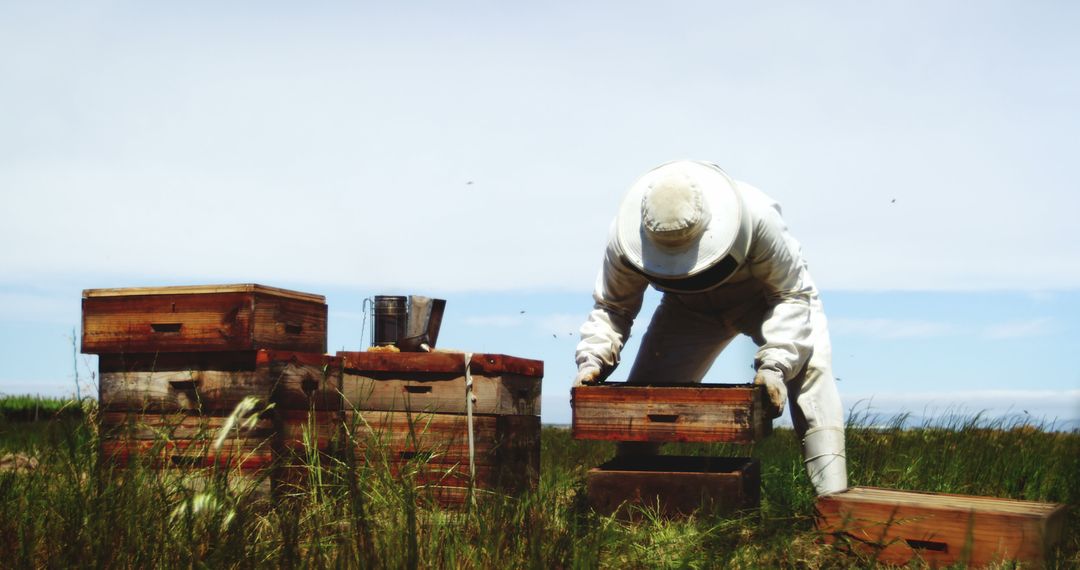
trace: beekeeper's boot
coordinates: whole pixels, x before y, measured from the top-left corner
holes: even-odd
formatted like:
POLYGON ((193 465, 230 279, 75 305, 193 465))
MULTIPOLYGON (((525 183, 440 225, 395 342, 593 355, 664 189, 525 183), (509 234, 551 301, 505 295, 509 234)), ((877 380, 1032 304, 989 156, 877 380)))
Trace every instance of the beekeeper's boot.
POLYGON ((818 496, 846 490, 847 486, 846 459, 843 427, 828 427, 822 426, 809 429, 806 433, 803 440, 803 449, 804 461, 809 477, 818 496))

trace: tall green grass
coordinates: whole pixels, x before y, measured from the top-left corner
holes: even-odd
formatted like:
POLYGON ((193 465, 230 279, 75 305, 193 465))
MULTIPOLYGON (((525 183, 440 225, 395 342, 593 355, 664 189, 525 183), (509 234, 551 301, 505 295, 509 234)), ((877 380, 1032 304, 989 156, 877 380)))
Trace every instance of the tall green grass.
MULTIPOLYGON (((415 479, 423 464, 395 473, 346 453, 330 456, 303 449, 299 483, 266 494, 266 475, 249 476, 224 468, 194 475, 138 464, 118 470, 98 453, 99 436, 92 406, 84 417, 62 417, 38 424, 0 423, 0 453, 21 453, 39 461, 31 472, 0 472, 0 566, 22 568, 66 567, 367 568, 838 568, 872 566, 874 561, 823 546, 813 524, 813 498, 793 432, 782 429, 754 446, 672 445, 664 452, 715 455, 753 455, 762 463, 762 508, 734 516, 703 513, 685 520, 667 522, 646 511, 635 523, 597 515, 585 506, 584 473, 613 455, 611 443, 574 441, 566 429, 544 428, 539 489, 518 499, 481 493, 475 505, 458 510, 440 509, 415 479)), ((1080 538, 1076 508, 1080 503, 1080 433, 1051 433, 1025 422, 973 418, 904 427, 904 417, 878 428, 857 417, 847 430, 850 484, 979 494, 1068 503, 1072 508, 1065 538, 1050 567, 1080 567, 1080 538)))
POLYGON ((58 398, 24 395, 0 395, 0 421, 39 421, 54 418, 58 415, 71 416, 79 416, 83 413, 79 402, 72 398, 58 398))

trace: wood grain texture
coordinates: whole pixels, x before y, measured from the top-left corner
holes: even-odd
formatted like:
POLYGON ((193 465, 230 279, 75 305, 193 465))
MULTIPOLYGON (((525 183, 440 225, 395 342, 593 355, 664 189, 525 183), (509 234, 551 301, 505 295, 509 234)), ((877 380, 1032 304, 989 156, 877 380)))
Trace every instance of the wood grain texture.
POLYGON ((1041 565, 1049 550, 1060 540, 1066 506, 1053 504, 984 497, 904 491, 855 486, 843 492, 817 498, 818 528, 826 533, 830 542, 876 554, 880 562, 899 564, 918 558, 935 565, 945 565, 963 562, 976 566, 1004 560, 1015 560, 1041 565))
POLYGON ((701 510, 726 513, 759 507, 760 501, 760 465, 757 459, 747 458, 669 456, 648 457, 618 457, 588 472, 586 479, 589 502, 593 509, 605 515, 616 513, 625 518, 638 518, 642 515, 640 507, 657 509, 661 516, 672 518, 687 516, 701 510))
POLYGON ((327 306, 322 302, 290 295, 278 295, 264 288, 260 290, 169 293, 143 294, 143 290, 135 290, 129 295, 120 294, 118 289, 107 295, 84 292, 82 303, 82 352, 94 354, 229 351, 257 350, 264 348, 325 353, 326 340, 327 306))
MULTIPOLYGON (((359 454, 386 454, 389 460, 407 459, 423 454, 430 462, 449 464, 469 463, 467 416, 454 414, 364 411, 345 413, 345 422, 353 434, 359 454)), ((529 450, 521 457, 529 462, 539 450, 540 421, 538 416, 506 416, 478 415, 472 418, 476 465, 495 465, 509 450, 529 450)))
POLYGON ((89 289, 83 291, 83 298, 142 296, 149 295, 207 294, 220 293, 264 293, 286 298, 292 298, 297 300, 318 303, 325 303, 325 297, 320 295, 273 287, 257 284, 227 284, 223 285, 175 286, 151 287, 117 288, 89 289))
POLYGON ((171 411, 182 410, 216 412, 227 412, 233 409, 245 398, 251 396, 257 398, 264 404, 269 403, 272 384, 269 378, 254 371, 208 371, 190 370, 186 371, 152 372, 101 372, 99 383, 99 401, 102 408, 111 411, 171 411))
MULTIPOLYGON (((464 474, 466 484, 469 467, 467 420, 465 416, 450 414, 409 414, 402 412, 345 412, 346 430, 351 434, 355 457, 362 463, 388 466, 395 474, 406 468, 427 484, 448 477, 462 483, 460 475, 464 474)), ((539 477, 540 441, 540 420, 538 416, 474 416, 475 463, 477 467, 477 488, 513 494, 535 488, 539 477)))
POLYGON ((338 449, 338 444, 343 438, 343 420, 341 411, 307 411, 274 409, 271 415, 280 451, 298 459, 308 450, 316 449, 323 453, 329 453, 338 449))
MULTIPOLYGON (((466 378, 455 373, 407 372, 367 372, 363 374, 347 370, 342 375, 342 391, 347 407, 351 409, 379 411, 403 411, 453 413, 466 414, 466 378)), ((541 378, 515 374, 480 372, 473 375, 473 412, 477 414, 508 415, 541 415, 541 378)))
MULTIPOLYGON (((343 358, 345 370, 361 374, 372 372, 419 373, 452 373, 456 375, 464 375, 465 368, 464 355, 460 353, 439 352, 429 353, 412 353, 350 352, 337 352, 337 356, 343 358)), ((479 354, 474 354, 470 360, 470 369, 472 374, 499 374, 506 373, 539 378, 543 376, 543 362, 539 361, 498 354, 479 354)))
POLYGON ((727 385, 713 384, 693 385, 633 386, 621 383, 610 383, 597 386, 574 387, 571 393, 573 438, 616 441, 753 443, 772 433, 772 422, 765 412, 765 393, 762 388, 749 385, 727 385))
POLYGON ((342 368, 340 359, 319 353, 311 353, 288 351, 273 351, 263 350, 256 353, 256 372, 271 380, 270 400, 281 410, 305 410, 332 411, 339 412, 343 410, 342 387, 342 368))
POLYGON ((252 396, 286 410, 341 410, 340 360, 323 354, 282 351, 242 351, 244 352, 104 355, 99 359, 99 402, 103 409, 110 411, 174 411, 179 410, 219 412, 232 410, 245 397, 252 396))
POLYGON ((170 414, 135 414, 108 412, 102 414, 102 450, 104 457, 124 467, 139 457, 151 467, 236 467, 247 471, 267 468, 272 464, 275 432, 272 420, 261 416, 251 428, 229 428, 227 416, 201 416, 182 413, 170 414), (227 430, 221 446, 216 446, 216 440, 222 430, 227 430))

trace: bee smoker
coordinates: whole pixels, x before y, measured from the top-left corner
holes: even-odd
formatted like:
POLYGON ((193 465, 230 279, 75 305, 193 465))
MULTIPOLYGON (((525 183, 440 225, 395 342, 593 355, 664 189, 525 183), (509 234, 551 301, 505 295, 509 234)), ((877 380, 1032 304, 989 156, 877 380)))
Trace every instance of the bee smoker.
POLYGON ((404 352, 428 352, 434 349, 437 340, 445 307, 446 300, 414 295, 409 297, 401 296, 374 296, 373 346, 395 346, 404 352))

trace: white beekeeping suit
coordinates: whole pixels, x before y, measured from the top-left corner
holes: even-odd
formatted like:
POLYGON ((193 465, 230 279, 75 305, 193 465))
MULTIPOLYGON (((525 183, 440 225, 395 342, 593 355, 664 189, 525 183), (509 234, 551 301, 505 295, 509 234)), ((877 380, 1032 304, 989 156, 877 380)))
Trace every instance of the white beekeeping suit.
POLYGON ((612 230, 594 292, 595 306, 583 326, 576 356, 579 384, 603 380, 619 363, 619 355, 642 304, 645 289, 650 284, 665 293, 645 334, 628 383, 699 383, 722 350, 740 333, 750 336, 758 346, 755 382, 766 386, 776 415, 781 414, 786 400, 790 400, 793 423, 802 443, 806 467, 818 495, 847 488, 842 409, 831 368, 831 346, 821 300, 801 254, 801 246, 788 232, 778 204, 756 188, 734 180, 712 163, 677 161, 659 166, 637 181, 623 201, 612 230))

